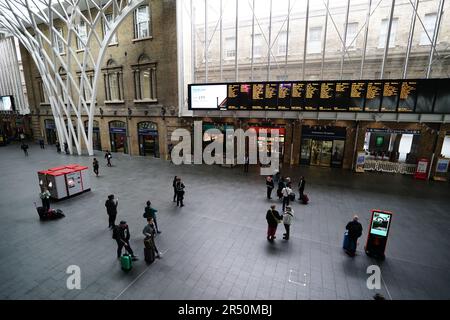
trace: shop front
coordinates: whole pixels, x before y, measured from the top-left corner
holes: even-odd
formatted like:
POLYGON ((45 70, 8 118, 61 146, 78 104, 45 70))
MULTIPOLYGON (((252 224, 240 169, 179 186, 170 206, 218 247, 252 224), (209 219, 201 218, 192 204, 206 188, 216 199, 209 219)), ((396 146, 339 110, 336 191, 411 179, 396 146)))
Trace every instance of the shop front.
POLYGON ((53 119, 46 119, 44 123, 45 125, 45 134, 47 142, 47 144, 52 145, 56 143, 57 137, 56 131, 56 127, 55 123, 53 119))
MULTIPOLYGON (((93 120, 93 128, 92 137, 93 149, 96 150, 102 151, 101 145, 101 141, 99 124, 97 120, 93 120)), ((88 121, 87 119, 84 123, 86 135, 88 135, 88 121)))
POLYGON ((225 153, 226 147, 226 131, 227 129, 234 130, 234 126, 232 124, 220 123, 203 123, 202 125, 203 139, 203 149, 210 144, 215 141, 217 141, 223 143, 223 149, 225 153), (220 131, 220 133, 214 134, 216 133, 205 132, 210 129, 216 129, 220 131))
POLYGON ((279 152, 278 150, 280 161, 283 159, 285 145, 284 145, 286 133, 286 129, 284 127, 266 126, 250 126, 249 129, 254 129, 258 136, 258 150, 266 153, 271 156, 273 148, 273 145, 276 141, 279 145, 279 152), (258 133, 263 129, 265 129, 267 133, 267 137, 263 137, 258 133), (271 130, 278 130, 278 138, 271 135, 271 130))
POLYGON ((111 150, 113 152, 117 152, 128 153, 127 138, 127 134, 126 123, 122 121, 112 121, 110 122, 109 123, 109 127, 111 150))
POLYGON ((325 167, 342 167, 344 155, 346 135, 346 127, 325 127, 303 126, 302 129, 301 152, 300 157, 300 164, 325 167))
POLYGON ((137 126, 138 131, 139 147, 139 154, 142 156, 152 156, 158 158, 160 157, 159 148, 159 144, 158 131, 157 124, 152 122, 140 122, 137 126))

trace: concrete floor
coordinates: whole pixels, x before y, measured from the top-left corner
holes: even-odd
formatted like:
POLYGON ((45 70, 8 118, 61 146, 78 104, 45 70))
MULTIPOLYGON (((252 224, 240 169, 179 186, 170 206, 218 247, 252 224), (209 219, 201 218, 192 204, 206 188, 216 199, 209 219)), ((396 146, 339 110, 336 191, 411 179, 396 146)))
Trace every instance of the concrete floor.
POLYGON ((281 240, 284 229, 281 224, 274 244, 267 243, 265 213, 271 203, 280 204, 277 200, 266 201, 264 179, 254 167, 246 175, 240 167, 228 168, 192 165, 176 166, 163 160, 114 154, 112 169, 107 167, 102 153, 97 154, 101 164, 98 179, 91 173, 92 191, 51 205, 64 210, 66 219, 40 223, 33 202, 39 202, 37 171, 73 162, 91 166, 92 158, 57 154, 53 146, 42 150, 34 145, 29 149, 30 157, 25 157, 18 144, 0 148, 0 213, 1 221, 0 244, 0 299, 371 299, 375 293, 381 293, 388 299, 450 299, 450 188, 448 183, 417 181, 407 176, 374 173, 358 174, 339 169, 300 167, 285 169, 296 183, 301 173, 307 177, 306 191, 312 200, 308 206, 294 204, 295 216, 290 242, 281 240), (118 221, 125 220, 129 223, 132 237, 131 246, 142 257, 128 274, 123 272, 116 257, 116 244, 107 228, 107 217, 104 206, 107 195, 112 193, 120 198, 118 221), (380 262, 367 257, 363 251, 371 209, 376 208, 394 211, 385 262, 380 262), (142 215, 146 200, 151 200, 159 212, 158 222, 162 233, 155 239, 164 257, 148 267, 143 260, 142 228, 146 225, 142 215), (354 213, 359 214, 364 231, 358 245, 358 256, 353 259, 346 256, 341 247, 344 228, 354 213), (182 176, 187 187, 185 208, 177 208, 172 201, 172 180, 174 175, 182 176), (366 267, 378 264, 382 271, 382 287, 378 290, 368 290, 366 267), (81 290, 68 290, 66 268, 74 264, 81 268, 81 290))

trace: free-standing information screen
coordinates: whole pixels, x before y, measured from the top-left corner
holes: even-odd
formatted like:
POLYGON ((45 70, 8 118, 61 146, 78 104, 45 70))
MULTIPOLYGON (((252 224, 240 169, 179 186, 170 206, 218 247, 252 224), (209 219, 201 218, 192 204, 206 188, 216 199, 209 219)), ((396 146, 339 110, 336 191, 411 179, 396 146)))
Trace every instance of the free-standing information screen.
POLYGON ((372 222, 370 230, 370 233, 376 235, 384 237, 387 237, 390 225, 390 221, 393 214, 380 211, 373 211, 372 216, 372 222))
POLYGON ((384 259, 386 246, 390 228, 391 227, 392 213, 388 211, 378 210, 372 210, 372 216, 370 222, 368 235, 367 240, 365 247, 365 251, 367 255, 377 258, 384 259))

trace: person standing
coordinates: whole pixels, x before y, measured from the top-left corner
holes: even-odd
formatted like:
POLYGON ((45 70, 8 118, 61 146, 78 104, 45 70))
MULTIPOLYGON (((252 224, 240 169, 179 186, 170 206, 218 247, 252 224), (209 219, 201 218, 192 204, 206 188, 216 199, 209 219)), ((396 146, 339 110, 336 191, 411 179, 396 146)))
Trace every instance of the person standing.
POLYGON ((132 247, 131 249, 129 242, 130 238, 130 233, 129 228, 126 222, 127 221, 121 221, 119 225, 117 226, 113 225, 113 239, 115 239, 117 243, 118 247, 117 252, 117 256, 120 260, 120 258, 122 254, 122 250, 125 246, 126 251, 132 256, 133 260, 137 260, 137 256, 133 253, 132 247))
POLYGON ((28 150, 29 146, 25 143, 23 142, 21 146, 21 148, 23 151, 26 157, 27 155, 28 157, 28 150))
POLYGON ((45 144, 43 139, 40 139, 39 141, 40 147, 41 149, 45 149, 45 144))
POLYGON ((99 171, 99 163, 97 159, 95 157, 93 160, 93 170, 97 177, 98 177, 99 171))
POLYGON ((162 232, 158 228, 156 216, 157 210, 152 207, 150 201, 147 201, 143 217, 147 219, 151 218, 153 221, 155 227, 158 234, 162 232))
POLYGON ((245 157, 244 170, 244 172, 248 172, 249 170, 249 157, 247 154, 245 157))
POLYGON ((64 150, 66 154, 69 154, 69 150, 68 143, 66 142, 64 142, 64 150))
POLYGON ((58 153, 62 152, 61 151, 61 146, 58 140, 55 145, 58 153))
POLYGON ((290 187, 290 183, 288 183, 282 190, 282 196, 283 200, 282 209, 284 213, 286 206, 289 206, 290 198, 290 194, 292 193, 292 189, 290 187))
POLYGON ((176 201, 177 194, 176 185, 178 178, 176 175, 173 180, 173 189, 174 193, 173 198, 173 202, 177 202, 176 201))
POLYGON ((267 199, 272 199, 271 196, 272 192, 274 188, 274 184, 273 180, 271 176, 269 176, 266 178, 267 194, 267 199))
POLYGON ((147 217, 147 225, 144 227, 143 232, 144 236, 146 237, 144 241, 150 241, 150 243, 156 254, 157 259, 158 258, 161 258, 160 254, 156 246, 154 238, 155 238, 155 229, 154 222, 153 218, 149 217, 148 219, 147 217))
POLYGON ((266 214, 266 219, 268 224, 267 239, 268 241, 272 241, 277 238, 275 237, 278 224, 279 223, 281 222, 282 218, 276 209, 275 210, 276 206, 272 205, 266 214))
POLYGON ((284 177, 281 177, 278 182, 277 195, 280 200, 283 198, 282 190, 286 187, 285 181, 284 177))
POLYGON ((118 198, 116 201, 114 198, 114 194, 113 196, 112 194, 108 196, 108 200, 106 200, 105 204, 106 210, 107 208, 107 213, 109 217, 109 227, 110 229, 114 228, 115 224, 115 221, 117 214, 118 198))
POLYGON ((48 189, 46 187, 43 192, 40 195, 40 197, 42 201, 42 205, 45 210, 45 212, 48 212, 50 208, 50 199, 51 195, 48 189))
POLYGON ((301 201, 303 199, 303 195, 305 187, 306 181, 303 175, 302 177, 301 175, 300 180, 298 185, 299 193, 299 200, 301 201))
POLYGON ((283 239, 285 240, 289 240, 290 234, 290 227, 292 223, 292 221, 294 217, 294 212, 290 206, 288 206, 287 205, 286 210, 283 215, 283 223, 286 231, 287 232, 282 235, 284 236, 283 239))
POLYGON ((349 222, 346 226, 346 230, 348 230, 348 248, 346 248, 346 253, 351 256, 355 256, 357 244, 357 240, 362 234, 362 229, 363 231, 362 225, 358 222, 359 218, 356 214, 353 218, 353 220, 349 222))
POLYGON ((177 178, 176 186, 177 202, 177 206, 183 207, 184 205, 183 203, 185 191, 185 186, 180 177, 177 178))
POLYGON ((107 159, 107 165, 108 167, 112 167, 111 161, 112 157, 111 153, 108 151, 106 151, 105 155, 105 159, 107 159))

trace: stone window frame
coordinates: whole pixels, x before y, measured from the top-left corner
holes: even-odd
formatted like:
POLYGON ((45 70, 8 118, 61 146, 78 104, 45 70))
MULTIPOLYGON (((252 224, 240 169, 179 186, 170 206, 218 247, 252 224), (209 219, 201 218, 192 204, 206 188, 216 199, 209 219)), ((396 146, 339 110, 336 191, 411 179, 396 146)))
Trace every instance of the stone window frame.
POLYGON ((104 79, 105 99, 105 103, 116 103, 124 104, 123 76, 123 67, 117 65, 113 59, 109 59, 105 68, 102 68, 102 71, 104 79), (117 85, 118 99, 114 100, 111 99, 111 89, 110 84, 113 79, 112 77, 116 77, 117 85))
POLYGON ((157 70, 157 62, 151 60, 147 55, 143 54, 139 57, 137 64, 132 65, 135 93, 135 98, 134 102, 149 102, 154 103, 158 101, 157 94, 157 76, 156 78, 157 70), (151 98, 143 98, 142 95, 141 84, 141 80, 140 73, 145 70, 149 71, 150 75, 150 90, 151 98))

